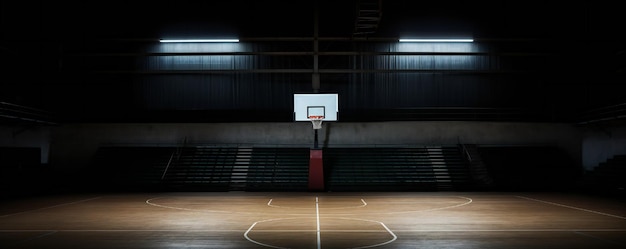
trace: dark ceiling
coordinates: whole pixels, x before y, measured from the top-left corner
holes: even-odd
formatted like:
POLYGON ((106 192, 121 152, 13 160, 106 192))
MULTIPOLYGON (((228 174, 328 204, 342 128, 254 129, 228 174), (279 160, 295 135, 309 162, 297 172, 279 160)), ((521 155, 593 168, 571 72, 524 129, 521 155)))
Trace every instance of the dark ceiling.
POLYGON ((113 0, 99 1, 2 1, 2 40, 92 38, 160 38, 168 36, 202 35, 211 36, 215 34, 242 37, 296 37, 313 35, 315 10, 318 10, 320 36, 351 36, 354 28, 358 7, 378 3, 381 16, 378 31, 370 36, 379 37, 393 37, 414 35, 429 36, 472 36, 477 39, 562 39, 574 41, 593 41, 623 39, 626 32, 620 25, 626 22, 626 18, 617 1, 569 1, 565 3, 550 1, 434 1, 386 0, 379 1, 365 0, 317 0, 297 1, 263 0, 198 1, 182 0, 171 2, 137 2, 113 0))
POLYGON ((56 78, 46 76, 63 70, 65 57, 83 53, 112 53, 110 49, 93 50, 106 41, 155 41, 162 38, 216 38, 235 37, 243 40, 257 41, 265 39, 310 38, 316 36, 320 38, 342 38, 355 40, 393 40, 403 37, 435 37, 439 38, 472 37, 477 43, 494 44, 503 52, 525 56, 549 55, 553 67, 541 68, 552 77, 565 76, 558 84, 613 85, 622 83, 626 69, 626 16, 617 1, 462 1, 358 0, 310 0, 302 1, 256 0, 202 1, 180 0, 172 2, 149 2, 106 0, 91 1, 2 1, 0 8, 0 53, 4 58, 2 62, 3 77, 1 102, 48 110, 47 104, 37 100, 47 93, 46 87, 38 87, 35 93, 26 93, 34 86, 58 83, 56 78), (360 8, 371 12, 359 12, 360 8))

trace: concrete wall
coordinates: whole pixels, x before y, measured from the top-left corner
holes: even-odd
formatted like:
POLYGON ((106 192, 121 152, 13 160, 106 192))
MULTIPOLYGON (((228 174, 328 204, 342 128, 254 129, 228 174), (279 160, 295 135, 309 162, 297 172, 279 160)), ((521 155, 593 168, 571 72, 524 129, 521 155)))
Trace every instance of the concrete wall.
POLYGON ((593 127, 588 127, 582 131, 583 140, 582 143, 583 152, 582 157, 582 164, 585 170, 591 170, 600 163, 605 161, 615 155, 620 154, 626 154, 626 127, 622 126, 595 126, 593 127))
POLYGON ((0 126, 0 147, 25 147, 40 148, 41 152, 41 163, 44 164, 48 163, 49 158, 50 140, 50 127, 46 126, 28 126, 24 127, 18 126, 0 126))
MULTIPOLYGON (((309 122, 290 122, 288 123, 204 123, 179 124, 175 123, 150 124, 70 124, 54 127, 52 132, 51 159, 54 163, 68 167, 78 167, 86 165, 99 146, 115 144, 163 146, 176 146, 186 138, 189 144, 218 144, 227 143, 231 144, 275 146, 273 145, 313 147, 314 138, 312 126, 309 122)), ((326 122, 318 132, 320 146, 336 147, 340 146, 363 145, 379 146, 390 145, 454 145, 459 142, 488 145, 513 145, 546 144, 558 146, 568 151, 575 160, 580 160, 581 150, 581 135, 579 129, 568 124, 526 123, 475 122, 449 121, 430 121, 428 122, 382 122, 360 123, 326 122)))

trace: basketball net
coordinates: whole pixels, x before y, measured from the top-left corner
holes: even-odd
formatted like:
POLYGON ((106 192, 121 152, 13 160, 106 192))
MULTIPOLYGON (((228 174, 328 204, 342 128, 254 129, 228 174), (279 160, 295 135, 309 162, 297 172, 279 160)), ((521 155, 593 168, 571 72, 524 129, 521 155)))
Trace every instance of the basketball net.
POLYGON ((320 129, 322 128, 322 124, 324 117, 325 116, 309 116, 309 120, 312 122, 313 128, 314 129, 320 129))

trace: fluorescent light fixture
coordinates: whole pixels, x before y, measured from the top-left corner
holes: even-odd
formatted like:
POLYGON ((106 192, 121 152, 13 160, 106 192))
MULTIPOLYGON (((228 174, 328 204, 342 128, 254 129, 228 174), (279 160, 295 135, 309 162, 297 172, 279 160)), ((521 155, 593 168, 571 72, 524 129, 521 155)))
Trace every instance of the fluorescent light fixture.
POLYGON ((237 39, 161 39, 160 42, 165 43, 236 43, 240 41, 237 39))
POLYGON ((473 42, 473 39, 399 39, 399 42, 473 42))

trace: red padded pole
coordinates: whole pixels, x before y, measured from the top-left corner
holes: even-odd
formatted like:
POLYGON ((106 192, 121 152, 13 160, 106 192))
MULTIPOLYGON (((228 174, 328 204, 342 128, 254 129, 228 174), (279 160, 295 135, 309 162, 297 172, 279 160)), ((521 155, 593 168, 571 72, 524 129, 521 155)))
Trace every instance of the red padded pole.
POLYGON ((308 186, 309 190, 314 191, 324 191, 324 182, 323 161, 323 157, 322 159, 323 154, 321 149, 311 149, 310 152, 309 173, 308 182, 308 186))

